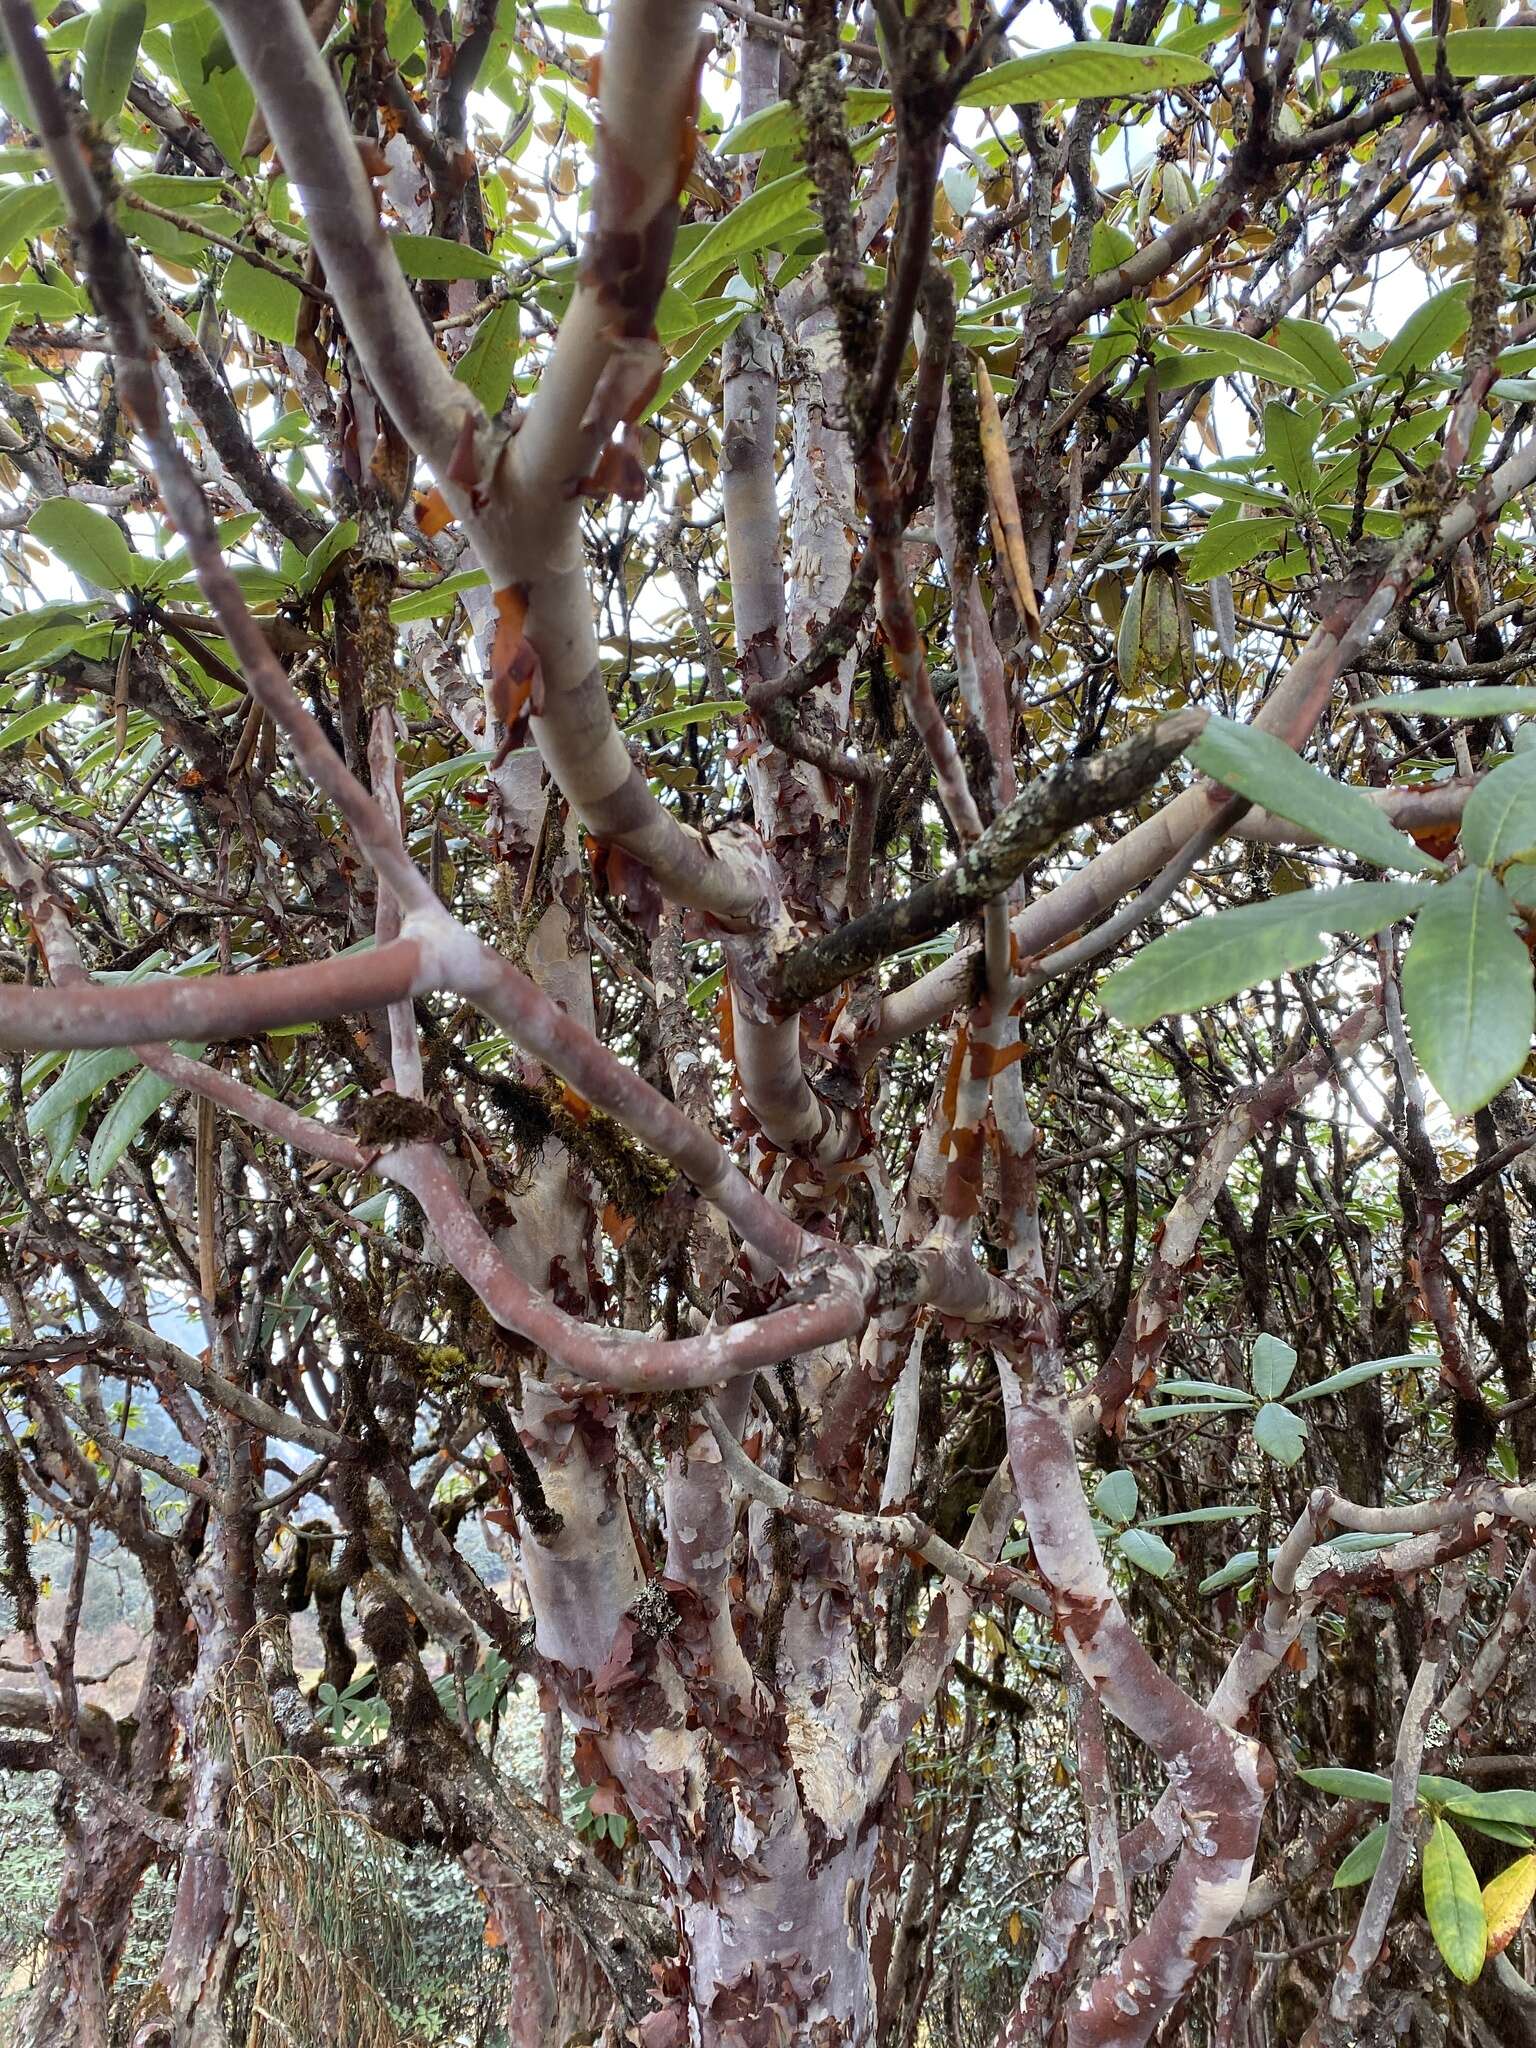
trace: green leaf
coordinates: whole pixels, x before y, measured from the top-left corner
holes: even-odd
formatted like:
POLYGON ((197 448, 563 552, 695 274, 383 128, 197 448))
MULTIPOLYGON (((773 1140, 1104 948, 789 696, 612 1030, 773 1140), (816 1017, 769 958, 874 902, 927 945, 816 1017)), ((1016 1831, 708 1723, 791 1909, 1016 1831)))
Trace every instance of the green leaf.
POLYGON ((1491 1820, 1458 1814, 1458 1819, 1462 1827, 1492 1839, 1516 1846, 1530 1847, 1534 1838, 1530 1830, 1497 1820, 1491 1820))
POLYGON ((1402 970, 1403 1002, 1418 1059, 1453 1115, 1469 1115, 1489 1101, 1521 1070, 1529 1054, 1536 1013, 1531 957, 1512 926, 1514 907, 1506 891, 1486 869, 1469 867, 1435 892, 1419 915, 1402 970))
POLYGON ((96 122, 102 125, 117 118, 132 80, 146 17, 145 0, 99 0, 86 31, 83 54, 82 91, 88 111, 96 122))
MULTIPOLYGON (((146 1122, 174 1090, 175 1084, 144 1067, 120 1094, 99 1126, 90 1148, 87 1169, 89 1184, 93 1189, 101 1186, 146 1122)), ((181 1044, 174 1048, 190 1057, 200 1057, 202 1045, 181 1044)))
POLYGON ((1168 330, 1170 338, 1193 344, 1202 354, 1215 357, 1225 365, 1225 374, 1250 373, 1279 386, 1325 392, 1332 386, 1319 379, 1314 369, 1300 358, 1267 341, 1238 331, 1195 322, 1181 322, 1168 330))
POLYGON ((56 186, 50 179, 34 184, 23 185, 0 194, 0 260, 8 259, 18 245, 59 224, 64 218, 63 201, 56 186))
POLYGON ((1274 1402, 1269 1402, 1260 1408, 1254 1419, 1253 1432, 1255 1441, 1262 1451, 1287 1467, 1294 1466, 1303 1455, 1307 1426, 1287 1408, 1274 1402))
POLYGON ((679 264, 672 281, 677 284, 688 278, 702 282, 745 254, 780 244, 806 230, 811 224, 811 183, 806 171, 797 170, 757 188, 752 194, 711 226, 679 264))
POLYGON ((1460 842, 1468 860, 1492 869, 1536 847, 1536 752, 1523 752, 1502 763, 1480 781, 1469 797, 1463 814, 1460 842))
POLYGON ((1466 331, 1471 316, 1467 302, 1470 285, 1464 282, 1444 289, 1417 308, 1383 351, 1374 369, 1376 378, 1410 377, 1428 366, 1454 345, 1466 331))
POLYGON ((743 715, 747 707, 742 700, 728 698, 706 700, 653 713, 635 719, 622 728, 626 734, 658 731, 670 734, 694 725, 733 720, 743 715))
POLYGON ((69 714, 73 707, 66 703, 43 703, 30 708, 0 726, 0 751, 23 742, 69 714))
POLYGON ((1200 1582, 1198 1590, 1202 1595, 1213 1593, 1242 1583, 1252 1576, 1257 1568, 1260 1553, 1255 1549, 1238 1553, 1223 1566, 1200 1582))
POLYGON ((1299 892, 1220 914, 1197 918, 1154 941, 1099 988, 1099 1002, 1109 1016, 1140 1029, 1162 1016, 1203 1007, 1325 957, 1327 933, 1346 932, 1367 938, 1418 908, 1431 883, 1355 883, 1331 890, 1299 892))
POLYGON ((227 197, 229 188, 224 178, 147 173, 125 181, 128 191, 166 209, 182 212, 201 210, 217 204, 227 197))
POLYGON ((198 9, 171 25, 170 46, 177 77, 196 114, 226 162, 235 170, 240 167, 244 141, 254 109, 254 96, 236 64, 225 34, 210 9, 198 9))
POLYGON ((28 522, 28 531, 85 583, 111 591, 125 591, 149 576, 153 565, 136 559, 120 529, 104 511, 60 496, 46 500, 35 509, 28 522))
POLYGON ((401 232, 390 235, 389 242, 407 278, 430 280, 489 279, 499 276, 500 266, 494 256, 447 238, 401 232))
POLYGON ((1134 1567, 1160 1580, 1169 1577, 1177 1562, 1174 1552, 1162 1539, 1146 1528, 1129 1528, 1121 1531, 1116 1540, 1119 1550, 1134 1567))
POLYGON ((1254 1406, 1253 1397, 1245 1390, 1206 1380, 1173 1379, 1160 1382, 1158 1390, 1164 1397, 1183 1398, 1214 1399, 1239 1408, 1254 1406))
MULTIPOLYGON (((781 100, 764 107, 726 132, 715 147, 715 154, 723 158, 756 155, 771 147, 801 142, 804 124, 790 102, 781 100)), ((845 95, 845 114, 850 125, 862 125, 880 118, 891 105, 891 94, 886 90, 874 88, 850 88, 845 95)))
POLYGON ((1218 1414, 1233 1415, 1241 1412, 1239 1405, 1226 1400, 1212 1400, 1208 1401, 1188 1400, 1170 1404, 1150 1406, 1133 1411, 1133 1419, 1139 1423, 1148 1423, 1155 1420, 1192 1418, 1197 1416, 1218 1414))
POLYGON ((511 389, 521 337, 519 306, 510 300, 494 308, 479 322, 473 342, 455 367, 455 375, 493 416, 504 406, 511 389))
POLYGON ((1391 1798, 1391 1780, 1384 1775, 1336 1766, 1324 1766, 1301 1770, 1298 1775, 1302 1782, 1331 1796, 1388 1804, 1391 1798))
POLYGON ((1294 515, 1280 514, 1252 519, 1228 517, 1210 524, 1183 560, 1184 575, 1189 583, 1203 582, 1241 568, 1261 554, 1281 549, 1295 532, 1294 515))
POLYGON ((603 32, 601 22, 582 7, 571 5, 549 4, 537 8, 538 19, 547 27, 560 33, 574 35, 593 40, 600 40, 603 32))
POLYGON ((1109 41, 1086 40, 1007 61, 971 81, 959 94, 957 104, 972 106, 995 106, 1116 97, 1158 92, 1172 86, 1205 82, 1213 75, 1208 64, 1192 54, 1109 41))
POLYGON ((1356 372, 1333 333, 1324 324, 1292 315, 1279 321, 1274 330, 1276 346, 1287 355, 1309 367, 1320 390, 1335 394, 1345 390, 1356 381, 1356 372))
POLYGON ((136 1056, 128 1048, 106 1048, 71 1056, 58 1080, 29 1108, 26 1119, 28 1132, 37 1135, 64 1121, 72 1111, 87 1102, 121 1074, 138 1064, 136 1056))
POLYGON ((1315 412, 1301 413, 1281 401, 1275 400, 1265 404, 1263 415, 1263 441, 1266 460, 1291 495, 1309 499, 1316 495, 1319 479, 1315 450, 1319 422, 1315 412))
POLYGON ((1503 1789, 1489 1792, 1464 1791, 1447 1802, 1447 1810, 1460 1817, 1499 1821, 1527 1827, 1536 1827, 1536 1792, 1519 1789, 1503 1789))
POLYGON ((1192 1525, 1202 1525, 1250 1518, 1260 1512, 1256 1503, 1230 1505, 1217 1505, 1149 1518, 1139 1526, 1151 1529, 1192 1525))
POLYGON ((1144 605, 1145 577, 1139 573, 1133 581, 1124 602, 1116 638, 1117 671, 1123 689, 1129 691, 1134 684, 1140 663, 1142 614, 1144 605))
MULTIPOLYGON (((1446 62, 1453 78, 1536 76, 1536 29, 1517 26, 1454 30, 1445 36, 1446 62)), ((1343 72, 1371 71, 1406 76, 1406 61, 1400 41, 1393 39, 1360 46, 1327 59, 1325 68, 1343 72)), ((1417 40, 1413 46, 1425 78, 1433 78, 1437 65, 1437 41, 1432 37, 1417 40)))
POLYGON ((1350 709, 1347 716, 1380 715, 1409 716, 1427 715, 1453 719, 1536 715, 1536 689, 1510 685, 1485 686, 1458 686, 1379 696, 1350 709))
POLYGON ((1333 1889, 1344 1889, 1368 1882, 1378 1866, 1389 1835, 1389 1823, 1383 1822, 1377 1824, 1350 1852, 1338 1867, 1333 1880, 1333 1889))
POLYGON ((1122 1526, 1134 1522, 1139 1498, 1139 1490, 1133 1473, 1122 1467, 1110 1472, 1099 1482, 1092 1497, 1093 1506, 1108 1520, 1122 1526))
POLYGON ((1290 1405, 1344 1392, 1390 1370, 1406 1370, 1440 1363, 1437 1354, 1408 1354, 1359 1363, 1339 1371, 1309 1386, 1292 1390, 1287 1398, 1290 1405))
POLYGON ((1481 1972, 1486 1955, 1487 1929, 1481 1888, 1461 1842, 1445 1820, 1438 1817, 1424 1851, 1422 1871, 1423 1897, 1431 1933, 1448 1968, 1464 1983, 1473 1983, 1481 1972))
POLYGON ((1438 869, 1439 864, 1388 823, 1383 814, 1364 792, 1337 782, 1303 760, 1279 736, 1212 714, 1189 755, 1196 766, 1215 781, 1313 833, 1325 844, 1350 850, 1378 865, 1417 872, 1438 869))
POLYGON ((390 604, 391 620, 397 624, 444 615, 453 609, 461 592, 470 588, 483 586, 488 580, 484 571, 476 569, 456 573, 424 588, 403 590, 390 604))
POLYGON ((220 301, 229 315, 269 341, 291 345, 296 337, 301 298, 297 285, 238 256, 230 260, 220 285, 220 301))
POLYGON ((663 376, 641 419, 648 419, 661 411, 723 343, 744 315, 744 307, 704 329, 687 351, 673 362, 663 376))
POLYGON ((1292 1346, 1269 1333, 1263 1333, 1256 1338, 1252 1347, 1250 1364, 1251 1376, 1255 1393, 1265 1402, 1277 1401, 1285 1393, 1296 1368, 1298 1354, 1292 1346))
POLYGON ((300 595, 310 595, 317 589, 328 568, 342 554, 355 545, 358 537, 357 521, 348 518, 337 522, 326 532, 305 559, 296 587, 300 595))

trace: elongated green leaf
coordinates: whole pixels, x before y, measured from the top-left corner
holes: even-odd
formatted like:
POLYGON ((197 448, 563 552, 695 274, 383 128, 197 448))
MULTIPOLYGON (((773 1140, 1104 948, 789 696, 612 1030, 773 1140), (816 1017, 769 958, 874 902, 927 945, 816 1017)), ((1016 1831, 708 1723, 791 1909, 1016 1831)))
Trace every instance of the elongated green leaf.
POLYGON ((1194 345, 1203 355, 1216 357, 1226 364, 1227 373, 1247 372, 1279 386, 1324 392, 1332 387, 1320 379, 1312 366, 1274 344, 1238 331, 1195 322, 1182 322, 1169 330, 1170 337, 1194 345))
POLYGON ((1530 1847, 1534 1839, 1530 1830, 1509 1823, 1458 1814, 1458 1824, 1461 1828, 1513 1846, 1530 1847))
POLYGON ((237 256, 229 261, 220 286, 220 300, 228 314, 267 340, 292 345, 296 336, 301 298, 297 285, 237 256))
POLYGON ((406 276, 415 279, 438 280, 465 279, 491 279, 499 274, 500 266, 493 255, 442 237, 404 233, 390 236, 390 244, 406 276))
POLYGON ((1250 1407, 1254 1405, 1254 1397, 1245 1390, 1216 1382, 1203 1380, 1172 1379, 1160 1382, 1158 1390, 1164 1397, 1218 1400, 1237 1407, 1250 1407))
POLYGON ((742 700, 726 698, 704 700, 690 705, 678 706, 642 716, 629 722, 623 729, 628 734, 657 731, 671 734, 696 724, 708 724, 741 716, 746 708, 742 700))
POLYGON ((21 186, 0 194, 0 261, 8 258, 20 244, 59 224, 64 218, 63 202, 56 186, 50 180, 21 186))
MULTIPOLYGON (((148 1120, 174 1090, 174 1084, 144 1067, 120 1094, 99 1126, 91 1144, 87 1165, 88 1183, 95 1189, 103 1183, 148 1120)), ((202 1049, 178 1045, 177 1050, 195 1055, 202 1049)))
POLYGON ((306 558, 296 586, 301 595, 311 595, 318 587, 327 570, 337 558, 356 543, 358 536, 358 522, 349 518, 336 522, 325 534, 306 558))
POLYGON ((1260 1408, 1254 1419, 1253 1432, 1255 1441, 1266 1454, 1288 1467, 1296 1464, 1304 1453, 1307 1425, 1287 1408, 1275 1402, 1269 1402, 1260 1408))
POLYGON ((29 1132, 36 1135, 65 1120, 73 1110, 89 1100, 112 1081, 138 1063, 135 1055, 128 1048, 105 1048, 71 1056, 62 1074, 28 1110, 26 1122, 29 1132))
POLYGON ((1311 1385, 1293 1390, 1287 1396, 1288 1404, 1294 1404, 1344 1392, 1390 1370, 1408 1370, 1439 1364, 1438 1354, 1410 1354, 1359 1363, 1341 1370, 1311 1385))
POLYGON ((1198 1590, 1202 1595, 1216 1592, 1243 1583, 1255 1573, 1259 1560, 1259 1552, 1255 1549, 1236 1554, 1222 1567, 1201 1581, 1198 1590))
POLYGON ((1468 859, 1490 869, 1536 848, 1536 751, 1516 755, 1484 777, 1468 798, 1463 815, 1460 842, 1468 859))
POLYGON ((1256 1503, 1217 1505, 1149 1518, 1139 1525, 1148 1529, 1217 1523, 1251 1518, 1260 1511, 1256 1503))
POLYGON ((1295 516, 1284 514, 1251 519, 1228 517, 1209 525, 1182 562, 1187 582, 1197 583, 1230 573, 1265 553, 1281 550, 1295 533, 1295 516))
POLYGON ((1184 1419, 1217 1414, 1233 1415, 1242 1412, 1235 1403, 1213 1400, 1207 1401, 1187 1400, 1163 1405, 1154 1405, 1134 1411, 1134 1418, 1139 1424, 1175 1418, 1184 1419))
POLYGON ((1324 957, 1329 933, 1349 932, 1366 938, 1417 909, 1432 887, 1429 883, 1355 883, 1334 890, 1302 892, 1195 920, 1156 940, 1099 988, 1099 1001, 1109 1015, 1130 1026, 1142 1027, 1167 1014, 1200 1008, 1324 957))
POLYGON ((1528 1827, 1536 1826, 1536 1792, 1512 1788, 1484 1792, 1468 1791, 1460 1792, 1447 1803, 1448 1811, 1456 1815, 1483 1820, 1495 1820, 1528 1827))
POLYGON ((1299 757, 1283 740, 1258 728, 1213 715, 1189 754, 1195 765, 1214 780, 1313 833, 1326 844, 1345 848, 1381 866, 1419 872, 1436 869, 1440 865, 1392 826, 1364 792, 1336 782, 1299 757))
POLYGON ((254 96, 234 60, 228 41, 211 9, 198 9, 171 24, 170 45, 179 81, 196 114, 227 163, 238 170, 254 106, 254 96))
POLYGON ((1177 1559, 1170 1547, 1148 1528, 1131 1527, 1123 1530, 1116 1539, 1119 1550, 1135 1568, 1161 1580, 1167 1578, 1175 1568, 1177 1559))
POLYGON ((1423 1855, 1422 1881, 1424 1902, 1431 1933, 1448 1968, 1464 1983, 1474 1982, 1482 1970, 1487 1948, 1487 1926, 1481 1889, 1462 1844, 1443 1817, 1437 1819, 1423 1855))
POLYGON ((1263 439, 1266 459, 1290 494, 1310 499, 1317 493, 1319 472, 1314 450, 1318 423, 1315 413, 1302 413, 1278 400, 1265 404, 1263 416, 1263 439))
POLYGON ((505 404, 510 392, 521 339, 519 306, 509 300, 495 308, 481 320, 469 348, 456 366, 455 375, 494 416, 505 404))
POLYGON ((98 124, 114 120, 120 112, 132 78, 146 17, 145 0, 99 0, 85 33, 82 88, 87 109, 98 124))
POLYGON ((603 32, 601 22, 582 7, 571 5, 550 4, 538 8, 539 19, 548 27, 561 33, 574 35, 593 40, 600 40, 603 32))
POLYGON ((1391 1798, 1391 1780, 1384 1775, 1336 1766, 1321 1766, 1299 1771, 1298 1775, 1302 1782, 1331 1796, 1388 1804, 1391 1798))
POLYGON ((1107 1473, 1096 1487, 1091 1500, 1095 1509, 1109 1520, 1124 1526, 1134 1521, 1139 1499, 1139 1491, 1134 1474, 1123 1467, 1107 1473))
POLYGON ((1288 356, 1306 365, 1311 371, 1320 389, 1332 393, 1342 392, 1356 381, 1356 372, 1333 333, 1322 323, 1293 316, 1279 321, 1274 330, 1275 345, 1288 356))
POLYGON ((664 408, 676 394, 723 344, 743 316, 744 308, 706 328, 683 355, 673 362, 663 376, 653 397, 640 418, 648 419, 664 408))
POLYGON ((476 569, 451 575, 426 588, 404 591, 391 602, 390 611, 392 622, 401 623, 439 616, 453 609, 461 592, 467 589, 484 585, 488 580, 484 571, 476 569))
POLYGON ((1469 1115, 1494 1097, 1526 1063, 1536 1022, 1531 958, 1512 926, 1513 904, 1497 880, 1484 868, 1468 868, 1435 892, 1420 914, 1402 969, 1403 1002, 1418 1059, 1453 1115, 1469 1115))
POLYGON ((1389 1835, 1389 1828, 1386 1822, 1377 1824, 1350 1852, 1340 1864, 1333 1879, 1333 1889, 1349 1888, 1369 1881, 1378 1866, 1389 1835))
POLYGON ((745 254, 776 246, 803 233, 811 224, 811 187, 808 174, 800 169, 760 187, 712 226, 703 238, 685 255, 673 276, 674 284, 690 279, 704 281, 745 254))
MULTIPOLYGON (((1445 54, 1453 78, 1536 76, 1536 29, 1514 25, 1505 27, 1475 28, 1453 31, 1445 36, 1445 54)), ((1328 59, 1328 68, 1343 72, 1379 72, 1405 76, 1407 67, 1402 45, 1395 39, 1366 44, 1328 59)), ((1433 37, 1418 40, 1412 45, 1425 77, 1432 77, 1437 67, 1437 43, 1433 37)))
POLYGON ((1415 310, 1382 353, 1375 367, 1375 375, 1386 380, 1410 376, 1424 369, 1455 344, 1465 332, 1471 318, 1467 302, 1470 286, 1463 282, 1444 289, 1415 310))
POLYGON ((44 703, 31 707, 0 726, 0 751, 23 742, 67 715, 72 707, 66 703, 44 703))
POLYGON ((958 104, 974 106, 998 106, 1154 93, 1176 85, 1201 83, 1212 76, 1210 68, 1202 59, 1184 52, 1087 40, 1013 59, 981 74, 960 92, 958 104))
POLYGON ((104 511, 60 496, 43 501, 30 516, 27 529, 84 582, 110 591, 123 591, 148 578, 154 565, 136 560, 122 532, 104 511))
MULTIPOLYGON (((804 130, 798 114, 789 101, 781 100, 764 107, 726 132, 716 146, 716 155, 724 157, 737 157, 760 154, 768 148, 800 141, 804 130)), ((889 91, 875 88, 850 88, 845 95, 845 116, 851 125, 862 125, 880 118, 891 106, 889 91)))
POLYGON ((1250 1366, 1254 1391, 1262 1401, 1277 1402, 1284 1394, 1296 1369, 1298 1355, 1293 1346, 1269 1333, 1263 1333, 1256 1338, 1252 1347, 1250 1366))
POLYGON ((1536 715, 1536 689, 1505 685, 1485 687, 1459 686, 1380 696, 1356 706, 1347 715, 1435 716, 1450 719, 1536 715))

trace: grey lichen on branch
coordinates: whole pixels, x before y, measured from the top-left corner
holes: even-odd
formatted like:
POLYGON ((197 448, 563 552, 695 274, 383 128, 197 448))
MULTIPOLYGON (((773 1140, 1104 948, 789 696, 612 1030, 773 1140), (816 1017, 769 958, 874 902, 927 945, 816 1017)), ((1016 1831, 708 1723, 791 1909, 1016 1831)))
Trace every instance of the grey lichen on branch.
POLYGON ((1136 801, 1201 732, 1207 715, 1193 708, 1173 714, 1132 739, 1087 759, 1066 761, 1029 784, 950 869, 907 896, 881 905, 838 929, 800 945, 780 962, 772 987, 777 1000, 791 1007, 809 1002, 903 950, 938 935, 1004 892, 1030 861, 1045 853, 1072 827, 1136 801))

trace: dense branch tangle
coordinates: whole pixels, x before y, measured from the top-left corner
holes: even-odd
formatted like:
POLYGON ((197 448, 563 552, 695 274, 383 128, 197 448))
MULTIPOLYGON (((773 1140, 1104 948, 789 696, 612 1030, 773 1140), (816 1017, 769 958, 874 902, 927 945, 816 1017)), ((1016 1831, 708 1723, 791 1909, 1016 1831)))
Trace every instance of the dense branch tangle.
POLYGON ((1410 1965, 1416 1769, 1527 1746, 1499 1693, 1529 1605, 1535 1438, 1526 1295, 1530 966, 1513 920, 1536 814, 1499 694, 1471 724, 1371 699, 1381 676, 1516 685, 1529 650, 1523 499, 1536 474, 1523 368, 1533 32, 1378 51, 1364 70, 1300 1, 1195 30, 1153 0, 1117 9, 1108 45, 1064 6, 1061 50, 1025 56, 1009 12, 789 10, 614 0, 597 58, 567 16, 223 1, 147 34, 132 4, 51 18, 0 0, 19 101, 0 388, 8 620, 0 860, 10 892, 0 1030, 11 1064, 0 1501, 19 1684, 0 1693, 0 1764, 60 1781, 59 1888, 18 2039, 104 2044, 135 1891, 156 1857, 175 1857, 175 1917, 127 2024, 135 2044, 215 2042, 244 1998, 272 2037, 389 2041, 409 1980, 385 1967, 392 1843, 457 1864, 489 1903, 518 2048, 592 2029, 657 2048, 989 2039, 1087 2044, 1334 2040, 1417 1997, 1473 2041, 1534 1995, 1504 1957, 1424 1990, 1410 1965), (1393 1773, 1386 1844, 1357 1925, 1293 1887, 1326 1866, 1292 1751, 1393 1773), (131 1715, 81 1703, 82 1619, 109 1540, 147 1587, 147 1640, 131 1715), (1022 1846, 1035 1934, 946 1935, 1005 1843, 1022 1846), (532 1678, 545 1705, 539 1793, 508 1759, 500 1692, 532 1678), (1075 1752, 1081 1816, 1044 1820, 1045 1728, 1075 1752), (574 1733, 580 1840, 562 1816, 562 1728, 574 1733), (1287 1967, 1283 1984, 1243 1931, 1263 1913, 1287 1967), (1107 1001, 1092 983, 1172 924, 1107 1001), (49 1540, 67 1563, 43 1599, 31 1550, 49 1540), (1475 1145, 1424 1095, 1415 1050, 1475 1145))

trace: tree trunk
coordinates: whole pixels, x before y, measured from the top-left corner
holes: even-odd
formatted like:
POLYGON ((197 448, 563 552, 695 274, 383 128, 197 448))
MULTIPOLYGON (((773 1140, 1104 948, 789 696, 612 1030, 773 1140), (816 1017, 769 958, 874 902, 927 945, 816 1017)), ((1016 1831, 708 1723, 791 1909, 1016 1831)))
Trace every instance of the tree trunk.
MULTIPOLYGON (((751 1847, 749 1826, 739 1813, 727 1845, 701 1843, 698 1863, 667 1870, 682 1941, 673 1998, 640 2029, 644 2048, 799 2048, 871 2048, 876 2038, 876 1996, 870 1960, 870 1894, 878 1828, 856 1831, 829 1851, 805 1816, 786 1810, 769 1824, 775 1829, 751 1847)), ((780 1807, 798 1806, 792 1790, 780 1807)))
POLYGON ((132 1827, 105 1815, 82 1821, 71 1834, 57 1901, 47 1927, 49 1954, 34 1991, 22 2015, 12 2048, 107 2048, 106 1992, 121 1958, 131 1926, 133 1903, 141 1880, 154 1856, 154 1844, 132 1827))

